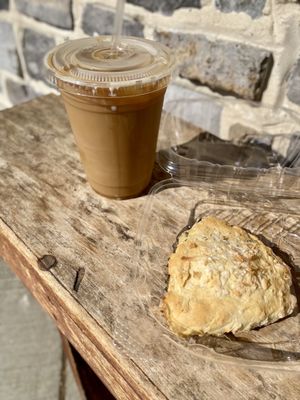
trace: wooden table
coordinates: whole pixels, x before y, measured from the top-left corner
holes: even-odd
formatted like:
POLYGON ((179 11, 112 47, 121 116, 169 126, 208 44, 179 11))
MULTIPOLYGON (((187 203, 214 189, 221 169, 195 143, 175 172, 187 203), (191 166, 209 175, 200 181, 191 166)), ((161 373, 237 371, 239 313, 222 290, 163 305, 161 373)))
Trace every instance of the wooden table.
POLYGON ((141 326, 137 322, 136 332, 121 332, 129 313, 135 313, 135 308, 127 302, 126 294, 132 290, 131 285, 137 267, 134 241, 136 229, 146 197, 123 201, 108 200, 94 193, 86 183, 69 125, 60 98, 50 95, 4 111, 0 115, 0 254, 30 290, 43 307, 53 318, 61 331, 75 347, 118 399, 168 399, 172 400, 201 399, 295 399, 300 397, 300 384, 299 373, 236 366, 193 357, 172 342, 156 336, 149 337, 154 331, 146 317, 141 326), (142 340, 136 344, 137 334, 142 340))

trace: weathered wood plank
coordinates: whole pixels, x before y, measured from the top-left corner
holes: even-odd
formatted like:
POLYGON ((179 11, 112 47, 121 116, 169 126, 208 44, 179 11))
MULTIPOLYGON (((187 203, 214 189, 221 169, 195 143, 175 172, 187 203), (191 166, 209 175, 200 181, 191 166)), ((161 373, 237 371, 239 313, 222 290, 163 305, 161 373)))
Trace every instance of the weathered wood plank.
MULTIPOLYGON (((111 390, 118 397, 123 399, 147 399, 151 394, 151 385, 147 393, 147 378, 142 375, 139 370, 135 369, 133 364, 130 369, 126 362, 117 351, 112 340, 96 321, 87 314, 82 307, 64 288, 53 275, 39 269, 37 257, 30 251, 0 219, 0 254, 4 254, 4 259, 14 270, 19 277, 32 292, 43 307, 55 320, 60 330, 83 355, 89 364, 97 371, 100 378, 111 390), (135 387, 134 383, 141 380, 142 386, 135 387)), ((156 398, 154 394, 152 398, 156 398)))
POLYGON ((134 239, 145 197, 120 202, 103 198, 94 193, 86 183, 63 107, 58 97, 48 96, 0 113, 0 252, 43 306, 55 320, 61 330, 118 399, 165 399, 180 400, 225 398, 231 400, 260 398, 263 390, 265 399, 299 398, 300 384, 297 373, 252 369, 204 360, 184 350, 155 329, 155 324, 146 312, 142 313, 139 304, 132 302, 133 279, 137 271, 144 268, 137 256, 134 239), (38 260, 48 254, 54 256, 58 263, 48 271, 39 269, 38 260), (76 292, 73 288, 79 272, 84 270, 84 276, 76 292), (127 316, 136 316, 135 323, 128 323, 127 316), (125 351, 115 344, 122 343, 125 351))

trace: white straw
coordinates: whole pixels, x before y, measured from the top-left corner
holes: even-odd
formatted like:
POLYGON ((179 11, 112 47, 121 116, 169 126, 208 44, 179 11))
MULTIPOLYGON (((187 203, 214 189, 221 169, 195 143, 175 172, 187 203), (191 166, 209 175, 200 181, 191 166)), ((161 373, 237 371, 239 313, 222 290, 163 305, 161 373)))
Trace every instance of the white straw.
POLYGON ((125 0, 117 0, 116 12, 115 17, 114 23, 114 27, 112 39, 112 49, 117 51, 119 47, 120 39, 122 33, 123 21, 124 8, 125 4, 125 0))

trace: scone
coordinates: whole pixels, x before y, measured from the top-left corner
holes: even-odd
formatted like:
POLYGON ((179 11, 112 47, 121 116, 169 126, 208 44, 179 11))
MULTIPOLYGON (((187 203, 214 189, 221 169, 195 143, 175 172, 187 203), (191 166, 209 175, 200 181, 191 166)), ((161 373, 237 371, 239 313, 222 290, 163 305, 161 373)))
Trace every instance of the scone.
POLYGON ((171 255, 168 266, 169 278, 168 290, 163 302, 163 309, 170 328, 180 336, 212 334, 219 335, 229 332, 245 331, 272 323, 292 313, 296 304, 296 298, 292 293, 292 279, 289 267, 255 236, 236 226, 231 226, 223 220, 211 216, 203 219, 181 235, 176 251, 171 255))

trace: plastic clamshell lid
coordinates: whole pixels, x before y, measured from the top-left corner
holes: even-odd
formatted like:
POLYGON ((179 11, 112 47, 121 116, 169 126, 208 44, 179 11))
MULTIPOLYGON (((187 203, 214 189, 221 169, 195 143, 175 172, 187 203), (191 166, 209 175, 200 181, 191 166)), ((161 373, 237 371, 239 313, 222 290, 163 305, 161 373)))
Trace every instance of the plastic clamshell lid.
MULTIPOLYGON (((166 106, 161 129, 158 159, 161 167, 170 174, 170 178, 162 180, 153 186, 147 198, 139 224, 136 238, 137 258, 135 278, 131 283, 131 295, 127 300, 138 298, 140 307, 124 316, 125 323, 119 318, 115 328, 119 343, 136 357, 145 354, 141 349, 152 349, 162 343, 161 348, 173 341, 183 361, 199 358, 233 365, 300 372, 300 315, 299 311, 270 325, 248 332, 242 332, 236 335, 209 336, 182 338, 172 333, 161 312, 161 301, 165 295, 168 281, 168 259, 175 248, 180 235, 203 217, 213 215, 235 225, 239 226, 260 237, 278 253, 295 272, 295 277, 299 273, 300 257, 299 253, 300 239, 300 137, 298 133, 286 135, 254 134, 238 136, 232 141, 225 141, 202 130, 200 124, 195 123, 201 110, 202 99, 196 100, 181 99, 166 106), (128 336, 134 342, 135 346, 128 346, 128 336)), ((149 351, 146 356, 147 362, 153 357, 154 362, 165 353, 161 351, 149 351)), ((299 288, 298 282, 296 288, 298 294, 299 288)), ((119 309, 115 315, 120 315, 119 309)))
POLYGON ((215 187, 234 187, 242 191, 247 190, 276 195, 283 191, 288 195, 300 197, 300 134, 278 134, 254 133, 237 135, 234 139, 224 140, 203 130, 197 120, 197 114, 200 114, 205 101, 201 98, 191 100, 185 98, 168 102, 164 105, 165 112, 162 118, 161 134, 164 138, 164 143, 158 153, 158 162, 163 169, 170 174, 173 179, 188 182, 206 182, 214 183, 215 187))

